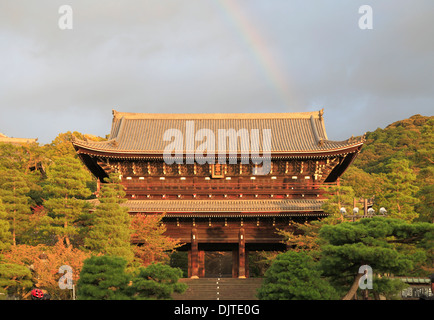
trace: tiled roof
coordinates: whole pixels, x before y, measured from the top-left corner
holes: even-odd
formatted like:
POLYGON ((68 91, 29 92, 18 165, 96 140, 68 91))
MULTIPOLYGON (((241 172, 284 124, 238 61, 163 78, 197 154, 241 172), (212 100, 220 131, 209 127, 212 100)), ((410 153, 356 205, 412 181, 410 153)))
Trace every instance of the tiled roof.
MULTIPOLYGON (((289 199, 278 199, 224 200, 183 200, 179 199, 171 200, 167 199, 165 200, 128 200, 120 205, 127 207, 131 213, 161 213, 165 212, 168 216, 172 216, 178 213, 221 213, 246 214, 246 216, 265 215, 275 214, 282 215, 299 215, 305 212, 314 212, 322 213, 323 200, 289 199)), ((88 200, 96 207, 99 203, 99 199, 88 200)))
MULTIPOLYGON (((184 216, 189 213, 210 216, 228 215, 241 216, 267 216, 271 215, 288 216, 295 216, 314 211, 319 214, 323 213, 321 207, 323 202, 320 200, 306 200, 284 199, 268 199, 264 200, 129 200, 121 205, 128 207, 130 212, 139 213, 161 213, 165 212, 167 216, 184 216)), ((94 204, 98 203, 97 199, 94 204)))
MULTIPOLYGON (((258 140, 259 152, 263 151, 262 136, 265 129, 271 129, 271 146, 267 146, 272 153, 316 152, 345 149, 351 146, 361 145, 364 138, 350 139, 343 141, 330 141, 327 137, 324 124, 322 111, 295 113, 266 113, 244 114, 159 114, 133 113, 124 113, 113 111, 113 119, 110 140, 102 142, 75 140, 74 145, 91 150, 103 152, 130 154, 161 154, 171 141, 164 141, 163 136, 168 129, 175 129, 180 131, 185 140, 189 137, 186 128, 187 121, 194 126, 193 137, 201 129, 208 129, 215 134, 215 150, 209 150, 217 155, 218 151, 219 129, 230 130, 248 129, 249 134, 251 129, 258 129, 259 135, 258 140)), ((194 152, 206 139, 201 137, 194 143, 193 150, 183 149, 184 153, 194 152)), ((236 152, 241 152, 242 148, 238 140, 236 152)), ((235 151, 229 149, 229 141, 226 152, 235 151)), ((182 144, 186 148, 186 141, 182 144)), ((250 140, 254 136, 250 134, 250 140)))
POLYGON ((8 137, 0 133, 0 143, 4 143, 21 144, 29 144, 37 142, 37 139, 29 138, 16 138, 8 137))

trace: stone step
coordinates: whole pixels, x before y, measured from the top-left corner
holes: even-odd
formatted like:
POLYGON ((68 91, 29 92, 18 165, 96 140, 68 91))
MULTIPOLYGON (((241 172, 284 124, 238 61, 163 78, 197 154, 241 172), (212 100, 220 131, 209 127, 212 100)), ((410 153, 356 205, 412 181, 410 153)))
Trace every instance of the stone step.
POLYGON ((188 285, 188 289, 182 294, 175 293, 172 296, 174 300, 247 300, 257 300, 256 294, 258 289, 262 283, 263 278, 248 278, 244 279, 232 278, 203 278, 195 279, 183 278, 178 281, 188 285))

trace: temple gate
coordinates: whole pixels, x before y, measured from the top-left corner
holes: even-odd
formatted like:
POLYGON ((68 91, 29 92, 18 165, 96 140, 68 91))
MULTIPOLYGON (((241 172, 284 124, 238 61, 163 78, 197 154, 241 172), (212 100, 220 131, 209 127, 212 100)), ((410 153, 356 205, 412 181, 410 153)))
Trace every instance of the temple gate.
MULTIPOLYGON (((179 240, 186 245, 180 250, 188 250, 188 275, 193 278, 205 276, 205 252, 229 252, 232 256, 232 277, 249 277, 247 255, 249 251, 264 250, 286 250, 275 229, 288 229, 292 221, 304 221, 325 217, 321 207, 324 200, 322 185, 334 185, 359 152, 364 142, 364 137, 352 138, 342 141, 332 141, 327 139, 322 110, 316 112, 244 114, 157 114, 113 112, 112 126, 109 140, 101 142, 74 140, 73 144, 81 160, 100 182, 111 173, 117 173, 126 189, 126 205, 132 215, 137 213, 152 214, 166 213, 163 222, 167 228, 166 235, 179 240), (250 133, 252 129, 265 130, 269 129, 271 133, 268 147, 270 166, 265 174, 257 174, 258 163, 254 158, 246 159, 240 135, 234 144, 226 143, 226 149, 220 150, 221 142, 206 145, 207 162, 197 161, 197 150, 203 150, 203 141, 194 134, 192 141, 188 126, 192 124, 198 133, 202 128, 218 137, 219 129, 239 131, 245 128, 250 133), (175 132, 184 138, 181 152, 176 153, 171 164, 167 162, 167 145, 175 140, 166 139, 167 132, 175 132), (226 161, 221 163, 222 153, 226 161)), ((259 139, 260 152, 264 153, 266 148, 264 140, 259 139)), ((249 149, 249 157, 254 153, 249 149)))

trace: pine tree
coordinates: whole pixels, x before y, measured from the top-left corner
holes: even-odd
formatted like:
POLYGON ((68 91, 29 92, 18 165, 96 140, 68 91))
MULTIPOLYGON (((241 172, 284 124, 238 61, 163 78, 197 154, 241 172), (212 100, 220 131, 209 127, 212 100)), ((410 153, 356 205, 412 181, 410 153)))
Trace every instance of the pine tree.
POLYGON ((125 273, 125 269, 127 261, 121 257, 109 256, 103 255, 105 256, 93 256, 85 260, 80 273, 80 277, 77 283, 77 299, 82 300, 125 300, 129 298, 125 291, 130 281, 130 276, 125 273))
POLYGON ((337 219, 338 218, 342 220, 343 218, 340 210, 343 206, 346 209, 348 214, 352 214, 353 204, 353 200, 355 196, 353 188, 351 186, 347 186, 337 185, 339 186, 326 187, 326 191, 328 194, 326 195, 328 199, 324 203, 322 207, 325 213, 329 214, 331 219, 333 218, 337 219))
POLYGON ((419 190, 415 196, 421 201, 415 205, 415 210, 419 213, 419 217, 418 221, 429 222, 434 223, 434 166, 431 166, 420 171, 418 175, 418 180, 424 181, 424 183, 419 190))
POLYGON ((100 201, 92 215, 93 217, 89 233, 85 241, 85 245, 94 252, 108 255, 117 256, 125 258, 127 262, 131 262, 135 256, 131 244, 131 219, 128 213, 128 208, 119 205, 124 202, 125 191, 123 189, 124 187, 113 177, 101 186, 99 201, 100 201))
POLYGON ((178 279, 182 277, 182 270, 178 268, 173 268, 167 265, 159 263, 149 265, 145 268, 139 268, 137 275, 132 278, 132 285, 126 289, 127 291, 132 298, 136 300, 153 299, 170 299, 173 292, 182 293, 187 289, 187 285, 183 283, 179 283, 178 279))
POLYGON ((0 198, 0 253, 5 250, 7 250, 12 242, 12 235, 10 231, 9 232, 10 227, 9 223, 6 218, 7 218, 7 214, 4 207, 2 202, 0 198))
MULTIPOLYGON (((320 238, 323 243, 320 261, 322 269, 325 275, 331 278, 335 287, 348 290, 345 299, 351 299, 356 293, 358 286, 358 281, 362 274, 357 272, 362 265, 369 265, 375 274, 380 275, 388 274, 407 275, 414 270, 420 269, 429 262, 430 249, 432 253, 434 225, 420 222, 411 224, 403 220, 384 217, 364 218, 355 222, 346 222, 335 225, 324 225, 319 232, 320 238)), ((390 286, 386 289, 383 282, 383 291, 376 294, 394 294, 397 292, 390 292, 390 286)))
POLYGON ((31 272, 29 268, 25 266, 11 263, 0 263, 0 293, 16 296, 22 299, 25 294, 33 285, 31 272))
POLYGON ((66 156, 55 160, 48 170, 48 176, 44 190, 50 198, 44 201, 44 205, 49 211, 47 218, 48 221, 47 230, 53 233, 57 236, 64 237, 68 247, 71 243, 71 237, 78 234, 77 224, 81 215, 90 207, 84 199, 90 196, 91 192, 86 185, 88 174, 83 167, 80 161, 74 157, 66 156))
POLYGON ((31 212, 29 202, 30 198, 26 195, 30 190, 25 179, 23 174, 19 171, 15 169, 10 169, 4 171, 0 178, 0 198, 2 199, 4 207, 7 213, 7 218, 11 228, 13 245, 16 245, 18 237, 26 231, 31 212))
POLYGON ((411 221, 418 217, 418 214, 414 210, 415 205, 419 203, 419 199, 415 195, 419 189, 415 184, 416 176, 411 169, 409 161, 404 159, 398 160, 392 158, 386 166, 387 171, 384 185, 385 189, 385 196, 387 203, 383 203, 385 207, 387 207, 389 214, 393 217, 400 218, 404 220, 411 221))
POLYGON ((104 255, 102 256, 93 256, 85 261, 80 273, 80 277, 77 283, 77 298, 81 300, 132 300, 155 299, 170 299, 173 292, 181 293, 185 291, 187 287, 186 284, 178 283, 178 279, 182 276, 182 271, 178 268, 173 268, 160 263, 152 264, 145 268, 141 267, 131 274, 126 272, 127 261, 123 258, 114 256, 104 255))
POLYGON ((266 272, 264 281, 258 292, 258 298, 262 300, 323 300, 338 299, 339 297, 336 292, 325 279, 321 278, 321 272, 312 257, 303 252, 288 251, 278 255, 270 267, 266 272))

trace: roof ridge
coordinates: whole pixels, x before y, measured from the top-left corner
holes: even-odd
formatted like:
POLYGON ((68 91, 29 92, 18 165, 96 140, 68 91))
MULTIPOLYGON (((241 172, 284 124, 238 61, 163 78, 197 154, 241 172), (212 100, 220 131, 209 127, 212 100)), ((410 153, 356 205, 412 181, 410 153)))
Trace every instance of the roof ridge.
POLYGON ((194 119, 214 119, 218 120, 231 119, 294 119, 298 118, 303 119, 309 119, 312 117, 322 120, 323 118, 323 109, 318 111, 278 113, 140 113, 120 112, 113 109, 112 111, 114 119, 120 119, 123 117, 126 119, 187 119, 185 120, 194 119))

